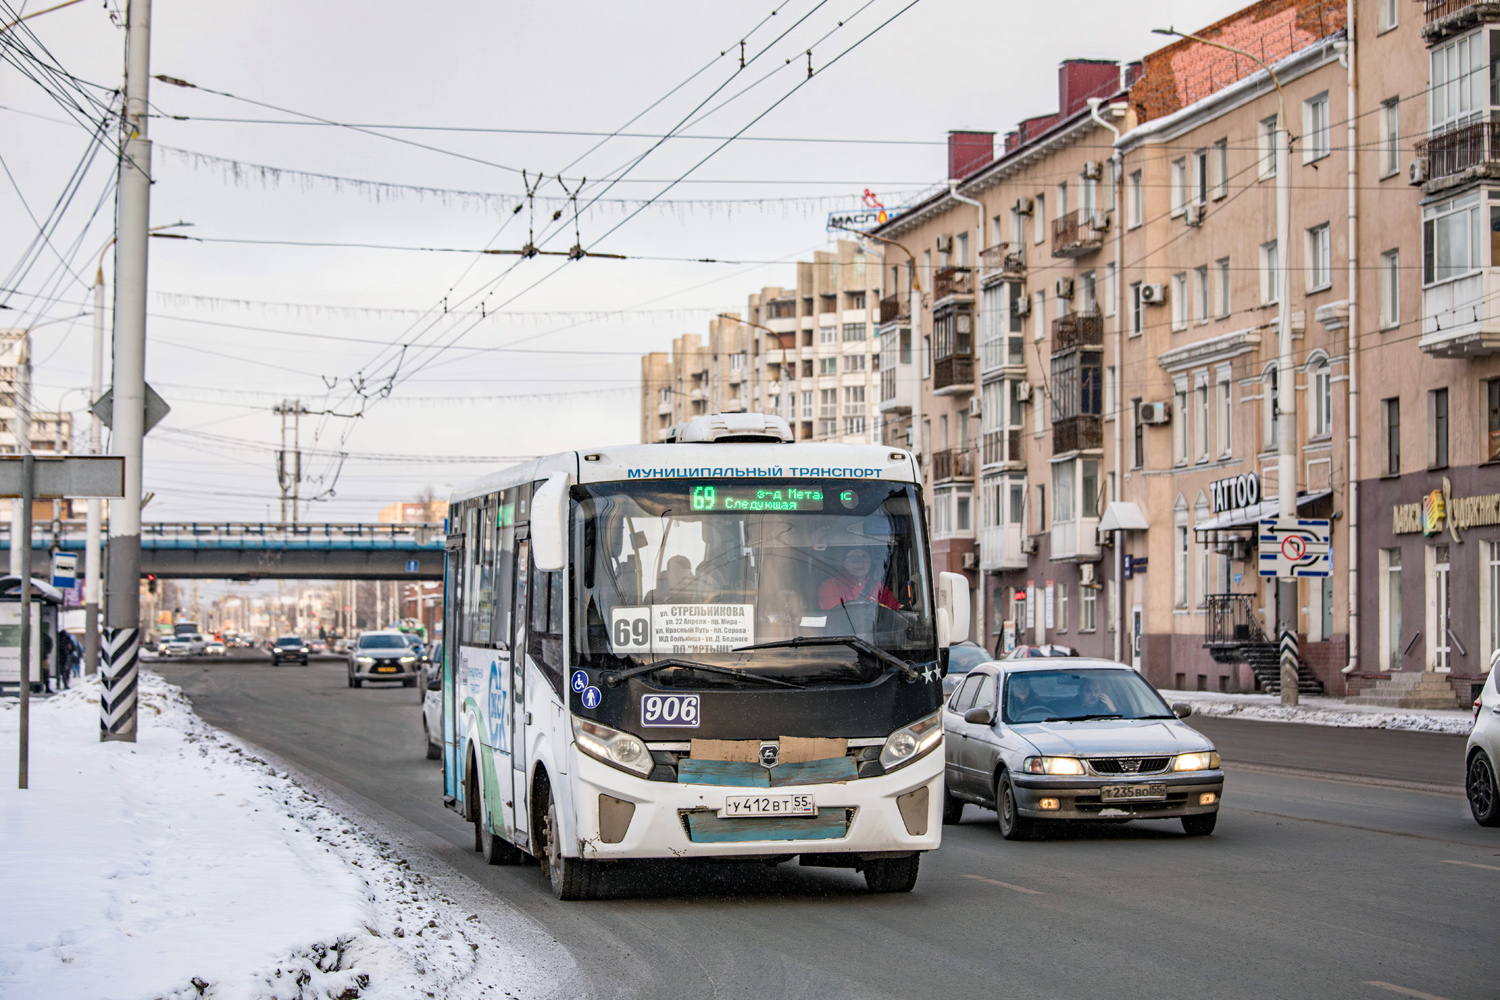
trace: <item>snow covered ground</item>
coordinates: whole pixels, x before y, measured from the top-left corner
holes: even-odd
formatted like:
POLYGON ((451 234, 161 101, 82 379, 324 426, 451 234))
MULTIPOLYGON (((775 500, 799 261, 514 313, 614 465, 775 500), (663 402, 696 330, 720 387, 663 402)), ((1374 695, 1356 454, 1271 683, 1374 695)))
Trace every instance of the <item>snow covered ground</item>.
POLYGON ((1190 704, 1198 715, 1299 723, 1328 726, 1423 731, 1467 736, 1475 722, 1472 711, 1425 709, 1405 709, 1347 703, 1340 698, 1303 695, 1298 706, 1290 707, 1281 705, 1279 696, 1263 694, 1234 694, 1194 691, 1176 691, 1163 689, 1160 693, 1169 703, 1182 701, 1190 704))
POLYGON ((527 959, 476 915, 378 841, 335 812, 291 776, 196 717, 178 688, 142 671, 140 739, 137 744, 98 742, 98 688, 86 682, 57 697, 32 702, 30 790, 15 789, 18 713, 13 699, 0 706, 0 944, 0 996, 17 998, 306 998, 485 997, 536 996, 539 979, 527 959))

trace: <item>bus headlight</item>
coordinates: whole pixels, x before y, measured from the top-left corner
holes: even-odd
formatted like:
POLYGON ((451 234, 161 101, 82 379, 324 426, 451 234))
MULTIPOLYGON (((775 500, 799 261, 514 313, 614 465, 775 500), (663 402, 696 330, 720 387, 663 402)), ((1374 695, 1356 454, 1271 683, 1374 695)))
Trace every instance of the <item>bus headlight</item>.
POLYGON ((634 736, 588 720, 573 718, 573 727, 575 742, 579 749, 609 764, 642 776, 648 776, 654 768, 654 761, 644 742, 634 736))
POLYGON ((879 760, 885 771, 889 772, 913 761, 924 755, 940 743, 942 738, 941 713, 937 713, 899 730, 889 736, 882 749, 879 760))

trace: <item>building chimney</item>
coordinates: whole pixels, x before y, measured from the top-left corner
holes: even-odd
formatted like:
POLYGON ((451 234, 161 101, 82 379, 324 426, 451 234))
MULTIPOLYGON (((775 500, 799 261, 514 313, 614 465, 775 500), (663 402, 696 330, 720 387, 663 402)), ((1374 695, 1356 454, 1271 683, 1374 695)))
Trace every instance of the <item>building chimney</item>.
POLYGON ((1119 92, 1120 72, 1119 64, 1113 61, 1076 59, 1064 61, 1059 68, 1059 110, 1061 118, 1067 119, 1085 108, 1090 97, 1107 98, 1119 92))
POLYGON ((948 178, 954 180, 962 179, 991 162, 994 154, 994 132, 960 131, 950 131, 948 135, 948 178))

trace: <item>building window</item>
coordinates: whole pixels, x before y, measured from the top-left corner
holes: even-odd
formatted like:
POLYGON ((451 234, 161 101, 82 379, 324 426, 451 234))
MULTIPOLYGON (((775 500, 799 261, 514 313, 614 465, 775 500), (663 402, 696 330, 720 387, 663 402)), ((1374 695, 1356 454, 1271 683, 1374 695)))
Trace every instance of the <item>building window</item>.
POLYGON ((1105 291, 1104 316, 1113 317, 1116 313, 1116 305, 1118 286, 1118 274, 1116 262, 1108 262, 1105 266, 1105 291))
POLYGON ((1399 173, 1401 168, 1401 156, 1399 114, 1400 102, 1399 98, 1391 98, 1381 103, 1379 114, 1379 173, 1382 178, 1393 176, 1399 173))
POLYGON ((1227 318, 1231 313, 1231 274, 1229 257, 1217 260, 1215 265, 1217 273, 1217 314, 1219 318, 1227 318))
POLYGON ((844 390, 844 416, 863 416, 865 412, 866 392, 864 386, 846 386, 844 390))
POLYGON ((1486 81, 1488 67, 1484 58, 1484 32, 1477 31, 1430 49, 1430 84, 1428 98, 1428 120, 1430 130, 1435 134, 1449 126, 1456 127, 1466 125, 1483 117, 1489 104, 1486 81))
POLYGON ((1446 468, 1449 463, 1449 397, 1447 387, 1428 392, 1430 437, 1429 446, 1429 468, 1437 469, 1446 468))
POLYGON ((1312 293, 1331 287, 1331 250, 1329 225, 1327 223, 1307 229, 1307 290, 1312 293))
POLYGON ((1058 583, 1055 588, 1056 596, 1056 630, 1060 632, 1066 632, 1068 628, 1068 585, 1064 583, 1058 583))
POLYGON ((1189 602, 1189 572, 1190 542, 1189 529, 1186 523, 1186 511, 1182 510, 1177 514, 1178 522, 1175 528, 1176 535, 1174 549, 1174 605, 1180 609, 1186 609, 1189 602))
POLYGON ((838 390, 832 388, 819 390, 819 418, 832 418, 838 416, 838 390))
POLYGON ((1033 234, 1034 242, 1038 244, 1044 243, 1047 237, 1047 227, 1046 202, 1044 194, 1039 193, 1035 196, 1033 204, 1033 234))
POLYGON ((1213 150, 1214 176, 1213 199, 1219 200, 1228 196, 1229 187, 1228 138, 1223 138, 1214 143, 1213 150))
POLYGON ((1184 213, 1187 202, 1188 167, 1186 156, 1171 162, 1170 213, 1173 218, 1184 213))
POLYGON ((1329 155, 1330 150, 1329 119, 1329 94, 1325 92, 1303 103, 1303 135, 1302 139, 1303 163, 1310 163, 1329 155))
POLYGON ((813 418, 814 398, 814 393, 811 391, 803 391, 801 394, 801 415, 804 420, 813 418))
POLYGON ((1066 181, 1056 184, 1056 203, 1055 208, 1058 219, 1066 219, 1069 213, 1068 186, 1066 181))
POLYGON ((969 236, 967 232, 960 232, 955 236, 956 260, 957 266, 965 268, 969 267, 969 236))
POLYGON ((1324 360, 1317 363, 1312 370, 1311 387, 1311 429, 1313 437, 1323 437, 1332 434, 1332 389, 1331 366, 1324 360))
POLYGON ((819 328, 819 344, 832 344, 837 342, 837 328, 833 326, 824 326, 819 328))
POLYGON ((1144 441, 1144 431, 1145 427, 1140 418, 1140 410, 1143 400, 1140 396, 1131 400, 1131 410, 1133 421, 1133 440, 1132 469, 1140 469, 1144 467, 1145 454, 1144 441))
POLYGON ((1195 305, 1196 319, 1200 324, 1208 322, 1210 311, 1210 301, 1209 268, 1205 265, 1195 269, 1195 305))
POLYGON ((844 435, 863 435, 866 430, 866 419, 863 415, 858 417, 844 417, 844 435))
POLYGON ((1128 203, 1128 227, 1133 228, 1140 227, 1143 223, 1143 174, 1139 170, 1129 174, 1127 195, 1128 203))
POLYGON ((1207 203, 1209 188, 1209 155, 1207 149, 1201 149, 1194 152, 1192 157, 1191 168, 1192 200, 1201 206, 1207 203))
POLYGON ((829 357, 831 358, 823 358, 818 360, 820 375, 837 375, 837 358, 829 357))
POLYGON ((1486 454, 1488 462, 1500 460, 1500 379, 1491 379, 1485 383, 1487 392, 1487 425, 1488 433, 1486 454))
POLYGON ((1258 130, 1258 142, 1260 158, 1259 177, 1263 179, 1274 177, 1277 171, 1275 151, 1276 142, 1277 120, 1275 116, 1259 121, 1258 130))
POLYGON ((1261 246, 1261 269, 1262 303, 1267 305, 1277 303, 1279 299, 1279 256, 1277 244, 1274 240, 1261 246))
POLYGON ((1273 364, 1268 367, 1262 383, 1263 402, 1262 411, 1263 417, 1262 436, 1263 442, 1262 451, 1269 451, 1277 448, 1279 439, 1279 407, 1278 403, 1279 381, 1277 365, 1273 364))
POLYGON ((1046 304, 1046 295, 1044 291, 1036 291, 1034 295, 1033 317, 1034 325, 1034 339, 1039 340, 1043 339, 1046 334, 1047 317, 1046 304))
MULTIPOLYGON (((1209 545, 1200 543, 1197 547, 1197 576, 1199 584, 1199 592, 1197 596, 1197 607, 1202 608, 1207 605, 1207 596, 1213 588, 1212 571, 1212 553, 1209 545)), ((1200 524, 1208 520, 1211 515, 1211 509, 1207 503, 1199 503, 1194 510, 1195 523, 1200 524)))
POLYGON ((842 325, 843 342, 862 341, 868 338, 868 328, 866 323, 846 323, 842 325))
POLYGON ((866 370, 867 356, 863 354, 851 354, 843 356, 844 362, 843 369, 845 373, 862 372, 866 370))
POLYGON ((1085 632, 1094 632, 1097 627, 1097 587, 1080 586, 1080 609, 1079 630, 1085 632))
POLYGON ((1186 272, 1179 272, 1173 276, 1170 300, 1172 323, 1173 332, 1186 329, 1188 320, 1188 289, 1186 272))
POLYGON ((1394 249, 1381 253, 1379 270, 1379 320, 1381 329, 1391 329, 1400 325, 1400 261, 1399 250, 1394 249))
POLYGON ((1398 26, 1399 22, 1399 10, 1400 0, 1377 0, 1377 31, 1382 33, 1398 26))
POLYGON ((846 299, 846 308, 853 309, 864 309, 866 306, 866 293, 863 291, 851 291, 845 293, 846 299))
POLYGON ((1404 649, 1402 630, 1402 567, 1401 550, 1397 548, 1380 550, 1381 588, 1379 595, 1379 616, 1386 624, 1381 636, 1381 658, 1379 666, 1384 670, 1399 670, 1404 649))
POLYGON ((1072 460, 1053 463, 1052 471, 1054 502, 1054 524, 1072 522, 1076 516, 1074 510, 1074 488, 1075 464, 1072 460))
POLYGON ((1481 238, 1479 192, 1423 208, 1423 282, 1428 285, 1464 276, 1479 268, 1482 259, 1480 242, 1481 238))
POLYGON ((1398 397, 1381 400, 1381 407, 1383 448, 1383 459, 1382 476, 1396 476, 1400 474, 1401 467, 1400 454, 1400 401, 1398 397))
POLYGON ((1140 335, 1143 331, 1144 326, 1143 321, 1142 282, 1133 282, 1129 286, 1130 332, 1132 336, 1140 335))
POLYGON ((1210 459, 1210 436, 1211 400, 1210 389, 1205 376, 1201 376, 1194 391, 1196 395, 1195 434, 1198 461, 1205 462, 1210 459))
POLYGON ((1174 465, 1186 464, 1188 445, 1188 387, 1184 378, 1176 386, 1174 405, 1175 409, 1174 418, 1171 423, 1173 430, 1173 459, 1174 465))
POLYGON ((1221 457, 1228 457, 1232 454, 1233 384, 1227 372, 1220 375, 1219 388, 1220 407, 1219 428, 1219 448, 1221 457))
POLYGON ((1488 666, 1495 651, 1500 648, 1500 542, 1484 542, 1481 546, 1481 578, 1482 596, 1481 606, 1485 624, 1484 633, 1485 645, 1480 662, 1483 669, 1488 666))

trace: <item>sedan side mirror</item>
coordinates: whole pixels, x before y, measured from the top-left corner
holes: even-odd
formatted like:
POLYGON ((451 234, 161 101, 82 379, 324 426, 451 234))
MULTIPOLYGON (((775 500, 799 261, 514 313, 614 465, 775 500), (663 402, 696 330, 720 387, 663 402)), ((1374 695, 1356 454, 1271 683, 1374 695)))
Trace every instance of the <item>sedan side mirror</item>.
POLYGON ((1179 718, 1188 718, 1194 710, 1190 704, 1183 702, 1177 702, 1172 704, 1172 710, 1174 715, 1179 718))
POLYGON ((964 717, 964 721, 969 724, 988 726, 992 725, 994 721, 994 717, 989 708, 974 708, 967 711, 964 717))

